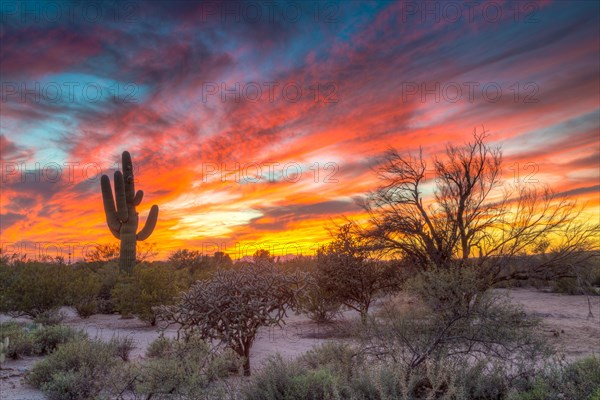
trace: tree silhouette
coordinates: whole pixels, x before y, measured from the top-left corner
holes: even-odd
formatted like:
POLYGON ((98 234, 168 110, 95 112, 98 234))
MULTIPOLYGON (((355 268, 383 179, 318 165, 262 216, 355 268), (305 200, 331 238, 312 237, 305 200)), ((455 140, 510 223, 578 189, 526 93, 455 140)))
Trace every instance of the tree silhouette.
POLYGON ((598 254, 598 224, 583 223, 580 218, 581 208, 574 202, 549 190, 531 185, 506 185, 501 179, 502 151, 486 143, 487 134, 474 132, 473 141, 460 146, 448 145, 444 155, 433 160, 434 183, 421 149, 418 155, 398 153, 394 148, 386 152, 382 163, 376 171, 382 183, 362 204, 370 215, 371 228, 366 235, 384 252, 399 254, 424 270, 432 266, 440 268, 470 264, 476 265, 489 284, 516 279, 541 278, 574 276, 576 270, 598 254), (546 251, 543 256, 529 256, 542 250, 546 251))

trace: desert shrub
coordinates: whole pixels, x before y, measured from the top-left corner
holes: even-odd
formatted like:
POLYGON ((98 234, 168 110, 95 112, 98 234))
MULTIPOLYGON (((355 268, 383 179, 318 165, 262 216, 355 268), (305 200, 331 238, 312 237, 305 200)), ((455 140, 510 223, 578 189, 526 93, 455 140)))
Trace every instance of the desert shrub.
POLYGON ((84 339, 88 336, 83 332, 64 325, 53 325, 51 326, 44 326, 31 331, 30 335, 34 343, 35 351, 36 354, 44 355, 52 352, 60 345, 71 341, 84 339))
POLYGON ((262 399, 321 399, 352 398, 351 383, 356 375, 363 375, 368 367, 358 349, 348 344, 333 342, 329 342, 322 345, 315 347, 294 360, 285 360, 279 355, 272 356, 263 368, 260 373, 256 374, 242 392, 245 399, 257 400, 262 399))
POLYGON ((589 357, 567 365, 562 372, 560 381, 566 396, 573 398, 584 398, 589 397, 596 393, 600 388, 600 358, 596 357, 589 357))
POLYGON ((383 304, 377 318, 370 318, 367 324, 358 325, 357 336, 365 357, 376 360, 366 376, 355 381, 352 388, 366 398, 435 398, 496 399, 503 398, 519 382, 530 382, 541 373, 543 364, 553 352, 537 333, 538 321, 529 317, 506 299, 489 293, 476 270, 463 266, 459 268, 435 269, 420 272, 406 282, 405 305, 400 298, 383 304))
POLYGON ((376 399, 419 399, 440 398, 447 399, 452 398, 448 394, 456 393, 457 389, 455 382, 457 378, 454 370, 447 365, 440 363, 427 362, 415 369, 408 368, 404 365, 395 363, 376 363, 361 376, 357 376, 352 383, 352 391, 357 398, 376 399))
POLYGON ((345 390, 341 386, 340 378, 329 368, 320 366, 313 369, 304 368, 300 362, 284 360, 281 356, 277 355, 268 360, 262 371, 255 375, 252 380, 243 390, 243 398, 249 400, 271 400, 284 399, 288 400, 321 399, 331 399, 350 398, 341 396, 340 391, 345 390))
POLYGON ((365 361, 360 350, 348 344, 335 342, 327 342, 308 351, 297 359, 305 368, 314 369, 325 367, 348 379, 349 379, 361 364, 365 361))
POLYGON ((98 313, 99 307, 99 303, 97 299, 90 299, 90 300, 82 302, 75 303, 73 306, 77 313, 79 317, 84 319, 89 317, 98 313))
POLYGON ((18 359, 24 356, 35 355, 35 344, 32 337, 28 332, 28 328, 21 325, 15 322, 6 322, 4 323, 0 323, 0 341, 4 341, 8 337, 8 345, 4 350, 5 356, 12 359, 18 359))
POLYGON ((92 399, 99 395, 107 384, 106 379, 110 375, 111 369, 118 365, 120 360, 116 357, 113 348, 109 345, 97 340, 91 340, 84 339, 69 342, 61 345, 47 357, 36 364, 27 376, 27 382, 45 392, 50 400, 81 399, 92 399))
MULTIPOLYGON (((250 400, 297 399, 416 400, 442 399, 453 400, 493 400, 506 399, 512 389, 514 394, 524 380, 511 378, 509 369, 484 362, 470 363, 463 360, 441 359, 429 359, 415 367, 388 358, 384 360, 373 357, 357 356, 357 348, 337 344, 313 349, 310 355, 300 357, 293 360, 286 360, 278 355, 269 360, 262 371, 253 377, 242 390, 242 398, 250 400), (346 354, 341 357, 334 356, 337 354, 346 354)), ((515 399, 553 399, 553 397, 515 397, 515 399)), ((563 398, 587 398, 563 396, 563 398)))
POLYGON ((370 307, 378 296, 388 291, 396 289, 398 284, 398 269, 388 263, 374 259, 368 241, 360 234, 358 226, 353 221, 339 227, 333 234, 333 240, 327 245, 320 248, 317 255, 317 264, 313 275, 319 288, 331 298, 335 299, 347 307, 357 311, 365 322, 370 307))
POLYGON ((68 293, 68 300, 70 305, 74 307, 80 317, 85 318, 95 314, 98 310, 98 301, 102 287, 102 279, 101 275, 86 266, 81 267, 75 267, 71 273, 71 278, 67 289, 68 293))
POLYGON ((9 308, 10 300, 9 296, 10 292, 10 288, 12 284, 18 270, 12 267, 8 261, 8 256, 4 255, 0 250, 0 312, 6 312, 11 311, 9 308))
POLYGON ((8 347, 10 344, 10 340, 7 336, 1 340, 0 341, 0 370, 2 364, 5 360, 8 347))
POLYGON ((163 306, 158 308, 159 315, 165 326, 177 323, 186 335, 196 334, 207 340, 215 340, 228 346, 244 359, 244 374, 250 375, 250 350, 259 328, 266 326, 281 325, 288 308, 295 307, 298 287, 301 281, 300 276, 287 274, 277 270, 270 263, 261 263, 230 270, 219 270, 207 280, 196 282, 188 292, 182 293, 177 303, 171 306, 163 306))
POLYGON ((214 350, 203 340, 195 335, 183 340, 160 338, 151 345, 153 357, 140 366, 135 389, 136 393, 144 394, 146 398, 161 399, 181 398, 186 399, 197 399, 204 398, 220 389, 216 383, 222 378, 228 376, 233 365, 239 372, 241 365, 240 359, 231 350, 219 351, 214 350))
POLYGON ((67 316, 63 312, 58 309, 54 308, 43 312, 39 314, 33 318, 34 323, 43 325, 48 326, 52 326, 61 324, 67 316))
POLYGON ((561 278, 551 282, 551 287, 552 291, 560 293, 564 293, 572 295, 578 294, 582 294, 582 289, 578 283, 576 278, 561 278))
POLYGON ((98 313, 107 314, 111 314, 115 312, 115 306, 112 297, 112 292, 118 282, 120 274, 118 263, 113 261, 106 263, 99 267, 96 271, 101 281, 101 285, 96 303, 98 313))
POLYGON ((42 355, 48 354, 53 351, 61 344, 86 337, 85 333, 73 329, 67 326, 61 325, 57 325, 43 326, 39 324, 33 324, 23 325, 13 322, 9 322, 0 324, 0 339, 9 338, 9 344, 6 354, 9 358, 17 359, 23 356, 42 355))
POLYGON ((142 320, 148 322, 152 325, 156 325, 156 313, 152 307, 173 304, 183 282, 178 277, 177 271, 171 266, 163 264, 139 264, 135 266, 131 276, 122 275, 112 291, 112 296, 115 307, 121 314, 126 315, 132 314, 137 316, 142 320))
POLYGON ((178 249, 171 254, 168 259, 177 269, 188 269, 192 272, 200 268, 204 265, 208 265, 207 261, 208 257, 203 255, 199 250, 178 249))
POLYGON ((135 343, 133 339, 128 336, 123 337, 114 337, 110 339, 109 345, 113 348, 113 352, 120 358, 124 361, 129 361, 131 351, 135 348, 135 343))
POLYGON ((374 361, 365 367, 364 373, 355 375, 349 383, 352 399, 372 399, 376 400, 393 399, 411 400, 432 399, 463 400, 496 400, 505 398, 510 381, 505 378, 506 373, 505 369, 479 363, 472 365, 468 363, 445 360, 429 360, 415 368, 411 368, 405 364, 389 361, 374 361))
POLYGON ((118 280, 111 293, 111 298, 114 309, 124 317, 129 317, 133 315, 134 311, 138 306, 137 304, 138 291, 134 284, 132 276, 123 274, 118 280))
POLYGON ((104 264, 108 262, 115 261, 119 259, 120 248, 118 243, 113 243, 109 244, 101 244, 96 246, 91 250, 87 252, 85 259, 86 262, 92 264, 104 264))
POLYGON ((566 365, 552 367, 545 371, 533 381, 515 391, 510 397, 509 395, 510 400, 544 400, 575 399, 592 400, 598 397, 600 393, 600 359, 597 357, 588 357, 566 365))
POLYGON ((315 322, 320 323, 332 322, 340 313, 341 303, 338 299, 329 292, 320 287, 312 277, 307 277, 307 285, 302 291, 298 297, 298 310, 306 315, 315 322))
POLYGON ((600 266, 597 260, 590 260, 585 265, 574 268, 573 272, 576 277, 566 277, 554 280, 550 282, 551 289, 556 292, 574 295, 588 294, 595 295, 600 294, 600 292, 596 288, 600 286, 600 266))
POLYGON ((9 278, 9 282, 4 283, 3 293, 1 299, 0 309, 14 316, 28 316, 34 318, 45 312, 52 311, 66 304, 65 289, 68 282, 68 275, 70 267, 62 264, 55 264, 36 262, 28 262, 9 266, 12 271, 6 274, 9 278))
POLYGON ((160 337, 150 343, 147 348, 146 352, 146 356, 150 358, 161 357, 165 355, 167 351, 171 349, 173 341, 161 335, 160 337))

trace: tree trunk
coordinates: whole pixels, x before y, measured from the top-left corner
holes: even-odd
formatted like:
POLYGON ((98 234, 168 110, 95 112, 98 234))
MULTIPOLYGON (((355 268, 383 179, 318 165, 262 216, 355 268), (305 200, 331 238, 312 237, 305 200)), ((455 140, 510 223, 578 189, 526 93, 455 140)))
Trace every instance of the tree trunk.
POLYGON ((368 306, 366 309, 362 309, 360 312, 360 318, 363 325, 366 325, 368 321, 368 306))
POLYGON ((244 376, 249 376, 251 375, 250 358, 250 348, 248 347, 244 349, 244 358, 245 358, 243 366, 243 372, 244 376))

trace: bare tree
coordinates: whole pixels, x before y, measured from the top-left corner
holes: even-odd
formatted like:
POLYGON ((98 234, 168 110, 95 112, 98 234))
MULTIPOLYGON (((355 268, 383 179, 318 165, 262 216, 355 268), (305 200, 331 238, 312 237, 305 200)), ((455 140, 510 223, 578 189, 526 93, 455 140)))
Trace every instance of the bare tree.
POLYGON ((395 285, 395 269, 385 262, 372 258, 369 244, 360 233, 359 228, 354 222, 348 222, 337 228, 337 232, 332 232, 334 240, 319 249, 317 256, 317 264, 314 277, 318 286, 323 289, 324 293, 346 306, 359 312, 361 319, 365 321, 370 307, 376 296, 395 285))
POLYGON ((194 270, 201 267, 206 261, 206 256, 205 258, 199 250, 178 249, 169 256, 168 260, 177 268, 194 270))
POLYGON ((173 323, 179 324, 185 335, 198 334, 204 339, 219 341, 232 349, 239 355, 244 357, 244 375, 250 375, 250 350, 259 328, 265 326, 282 325, 287 309, 295 306, 297 292, 301 289, 299 276, 286 274, 278 271, 270 263, 260 263, 242 267, 238 269, 218 270, 210 279, 199 281, 192 286, 188 292, 182 294, 177 304, 170 306, 162 306, 158 308, 159 319, 164 322, 165 327, 173 323))
MULTIPOLYGON (((88 252, 84 258, 85 262, 105 263, 119 259, 120 251, 119 243, 111 243, 109 244, 99 244, 92 250, 88 252)), ((139 250, 137 255, 136 262, 141 262, 146 261, 154 257, 158 254, 154 247, 156 247, 154 243, 144 243, 139 246, 139 250)))
POLYGON ((555 194, 548 189, 532 186, 505 185, 501 179, 502 152, 499 148, 485 144, 488 135, 475 133, 471 142, 461 146, 448 145, 443 157, 434 158, 431 171, 420 149, 419 155, 401 154, 393 149, 388 150, 377 172, 382 183, 363 203, 370 216, 371 227, 368 235, 382 251, 399 254, 424 269, 433 266, 447 268, 453 265, 470 264, 480 266, 488 285, 508 280, 536 277, 551 277, 573 276, 575 270, 590 258, 598 255, 598 224, 582 223, 580 217, 581 210, 575 202, 555 194), (530 256, 547 249, 544 257, 530 256), (434 172, 435 184, 431 178, 434 172))
POLYGON ((119 256, 119 245, 116 243, 112 243, 110 244, 101 244, 97 246, 85 256, 85 262, 108 262, 114 260, 118 260, 119 256))

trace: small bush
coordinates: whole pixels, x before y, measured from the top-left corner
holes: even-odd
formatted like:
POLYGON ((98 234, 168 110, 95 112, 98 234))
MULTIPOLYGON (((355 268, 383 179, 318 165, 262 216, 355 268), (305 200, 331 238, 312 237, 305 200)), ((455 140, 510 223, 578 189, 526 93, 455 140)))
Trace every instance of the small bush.
POLYGON ((79 302, 74 304, 73 305, 78 315, 78 316, 84 319, 89 317, 97 313, 99 309, 99 302, 95 299, 91 299, 88 301, 79 302))
POLYGON ((305 369, 299 361, 286 361, 278 355, 269 360, 261 372, 255 375, 250 384, 243 389, 244 398, 248 400, 273 400, 284 399, 288 400, 321 399, 331 399, 342 398, 340 394, 341 388, 341 380, 333 371, 326 367, 318 367, 314 369, 305 369))
POLYGON ((10 340, 7 336, 0 341, 0 370, 1 368, 1 364, 4 363, 4 362, 6 358, 6 352, 10 343, 10 340))
POLYGON ((101 266, 97 271, 101 281, 101 286, 96 303, 97 307, 97 312, 104 314, 112 314, 116 311, 114 301, 112 297, 112 292, 118 282, 120 270, 117 262, 110 262, 101 266))
POLYGON ((317 369, 322 367, 326 367, 340 374, 350 380, 350 378, 363 361, 361 352, 357 349, 347 344, 333 342, 329 342, 308 351, 299 358, 299 362, 308 369, 317 369))
POLYGON ((12 359, 18 359, 24 356, 35 355, 35 344, 32 338, 28 333, 28 330, 20 324, 13 322, 9 322, 5 323, 0 323, 0 341, 4 341, 6 337, 10 340, 4 351, 5 356, 12 359))
POLYGON ((243 390, 245 398, 253 400, 288 399, 321 399, 352 398, 353 392, 351 386, 357 376, 361 376, 372 366, 365 364, 365 360, 357 349, 347 344, 332 342, 313 348, 303 355, 292 361, 288 361, 277 355, 271 358, 261 372, 255 376, 247 387, 243 390))
POLYGON ((95 314, 98 310, 98 302, 103 284, 101 275, 87 266, 81 267, 74 267, 68 288, 68 300, 70 305, 74 307, 80 317, 85 318, 95 314))
POLYGON ((47 326, 51 326, 58 325, 62 323, 66 317, 64 313, 57 309, 52 309, 43 312, 34 317, 33 321, 37 324, 39 324, 47 326))
POLYGON ((150 345, 149 352, 154 356, 140 367, 139 382, 136 387, 136 391, 154 399, 173 398, 196 399, 203 398, 218 389, 217 382, 222 378, 228 376, 233 365, 239 371, 241 367, 241 363, 238 357, 230 350, 219 352, 212 350, 206 342, 196 336, 192 336, 185 340, 180 340, 160 338, 150 345))
POLYGON ((510 396, 510 400, 546 400, 575 399, 592 400, 597 398, 600 393, 600 359, 596 357, 589 357, 558 368, 552 368, 539 375, 534 381, 518 389, 510 396))
POLYGON ((31 336, 33 340, 36 354, 44 355, 52 352, 60 345, 75 340, 83 339, 88 336, 83 332, 64 325, 54 325, 52 326, 46 326, 36 329, 31 332, 31 336))
POLYGON ((150 265, 146 264, 138 264, 135 267, 131 276, 122 276, 117 283, 112 291, 112 296, 116 309, 123 315, 135 315, 142 320, 155 326, 157 316, 153 308, 162 305, 168 305, 174 302, 181 286, 181 282, 177 275, 182 273, 169 265, 157 264, 150 265))
POLYGON ((111 369, 118 365, 118 361, 111 346, 98 340, 91 340, 84 339, 69 342, 61 345, 46 358, 34 365, 27 377, 27 382, 45 392, 50 400, 81 399, 93 398, 99 395, 105 386, 107 377, 110 375, 111 369))
POLYGON ((127 336, 128 337, 113 337, 109 343, 109 344, 113 349, 114 353, 125 362, 129 361, 131 351, 135 348, 135 343, 132 338, 127 336))
POLYGON ((590 397, 600 389, 600 358, 596 357, 589 357, 568 365, 562 374, 561 379, 563 390, 567 397, 576 398, 583 398, 590 397))
POLYGON ((301 293, 298 298, 298 307, 299 311, 307 315, 313 322, 322 323, 330 322, 340 315, 341 302, 318 285, 313 279, 309 278, 307 286, 301 293))
POLYGON ((173 341, 164 337, 165 336, 161 336, 150 343, 146 351, 146 356, 150 358, 163 357, 165 356, 167 351, 171 349, 173 341))

